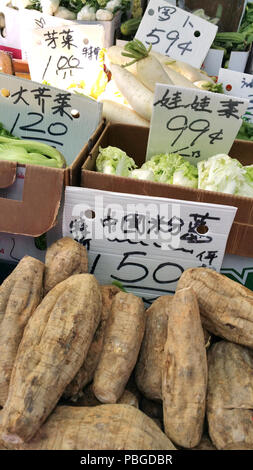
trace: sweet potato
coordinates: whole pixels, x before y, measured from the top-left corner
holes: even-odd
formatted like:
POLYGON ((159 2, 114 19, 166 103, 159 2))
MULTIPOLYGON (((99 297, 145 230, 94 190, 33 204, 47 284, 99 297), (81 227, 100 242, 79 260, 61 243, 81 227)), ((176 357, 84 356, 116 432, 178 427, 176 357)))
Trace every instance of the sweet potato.
POLYGON ((79 274, 71 277, 57 285, 50 291, 37 308, 26 326, 23 337, 18 350, 11 377, 8 397, 3 411, 2 422, 2 440, 7 444, 11 442, 16 443, 30 440, 56 405, 67 385, 71 381, 82 364, 89 348, 101 315, 101 294, 99 286, 94 276, 87 274, 79 274))
POLYGON ((29 319, 42 299, 44 264, 36 259, 29 256, 25 256, 10 275, 3 283, 0 288, 0 316, 3 318, 0 326, 0 405, 3 406, 7 398, 11 374, 14 362, 20 342, 22 338, 24 329, 29 319))
POLYGON ((203 435, 201 440, 197 447, 195 447, 191 450, 217 450, 211 441, 208 435, 203 435))
POLYGON ((240 284, 208 268, 192 268, 186 270, 182 275, 177 286, 177 290, 187 287, 191 287, 194 291, 197 297, 200 310, 202 323, 205 328, 212 333, 233 342, 253 348, 253 292, 240 284))
POLYGON ((88 271, 88 260, 86 248, 83 245, 68 237, 65 237, 58 240, 47 249, 45 260, 44 294, 45 294, 56 285, 72 275, 76 274, 87 273, 88 271))
POLYGON ((245 347, 225 341, 220 341, 212 346, 208 354, 208 363, 209 369, 208 384, 207 407, 207 414, 209 429, 209 434, 213 443, 217 449, 224 450, 236 450, 249 449, 253 450, 253 423, 252 419, 253 415, 253 351, 245 347))
POLYGON ((144 333, 145 325, 145 312, 144 305, 141 299, 129 293, 120 292, 114 297, 112 305, 111 313, 107 322, 104 338, 104 343, 103 348, 97 368, 95 373, 93 387, 94 392, 99 401, 105 403, 116 403, 123 393, 127 382, 133 370, 136 363, 144 333))
POLYGON ((174 442, 182 447, 191 448, 197 446, 200 441, 202 436, 205 413, 207 380, 207 362, 203 329, 201 324, 199 310, 196 296, 191 287, 177 291, 173 298, 170 313, 168 320, 168 334, 164 354, 163 376, 162 383, 164 424, 166 435, 174 442))
POLYGON ((139 408, 139 403, 137 398, 133 393, 128 390, 125 390, 123 394, 118 401, 117 404, 123 404, 133 406, 137 408, 139 408))
POLYGON ((112 404, 114 405, 103 405, 95 407, 71 407, 65 406, 57 407, 55 410, 30 442, 17 447, 20 450, 175 450, 175 448, 167 437, 158 427, 153 421, 133 406, 112 404))
MULTIPOLYGON (((83 395, 75 402, 75 406, 98 406, 103 404, 95 397, 93 390, 92 385, 91 383, 90 385, 85 388, 83 392, 83 395)), ((138 409, 138 401, 134 394, 127 390, 125 390, 123 394, 118 401, 117 404, 124 404, 128 405, 137 407, 138 409)))
POLYGON ((107 319, 109 316, 112 302, 114 297, 120 290, 117 286, 111 285, 105 285, 101 286, 102 302, 102 309, 100 322, 96 331, 87 355, 84 362, 82 366, 74 378, 71 382, 66 389, 63 396, 67 398, 71 397, 75 400, 81 393, 83 388, 89 383, 93 380, 94 374, 97 367, 103 346, 104 334, 107 319))
POLYGON ((169 313, 173 296, 166 295, 156 299, 146 313, 146 325, 144 337, 135 371, 135 377, 136 383, 139 389, 146 398, 153 400, 162 400, 162 367, 164 348, 167 337, 167 326, 169 313))

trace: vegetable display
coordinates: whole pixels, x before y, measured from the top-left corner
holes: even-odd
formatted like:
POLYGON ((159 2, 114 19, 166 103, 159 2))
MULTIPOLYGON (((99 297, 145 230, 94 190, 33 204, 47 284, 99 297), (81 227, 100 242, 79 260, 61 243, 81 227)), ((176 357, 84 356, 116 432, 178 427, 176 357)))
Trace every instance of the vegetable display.
POLYGON ((65 159, 61 153, 56 149, 44 143, 28 140, 15 138, 8 131, 3 128, 2 124, 0 124, 0 160, 11 161, 23 164, 31 164, 56 168, 63 168, 67 165, 65 159))
MULTIPOLYGON (((0 447, 5 449, 92 450, 122 449, 126 450, 227 449, 253 449, 253 437, 251 419, 253 403, 253 292, 209 268, 189 268, 181 275, 174 295, 158 297, 146 312, 141 299, 114 286, 100 286, 92 274, 75 274, 65 271, 66 279, 62 281, 58 272, 61 268, 61 262, 54 265, 56 284, 42 299, 38 298, 34 304, 32 295, 34 282, 41 293, 43 264, 34 259, 40 269, 36 277, 32 272, 28 280, 25 274, 25 263, 32 263, 32 257, 22 259, 15 270, 0 287, 1 331, 13 344, 10 382, 4 407, 0 412, 0 447), (17 301, 19 297, 18 283, 22 284, 34 310, 23 326, 24 330, 17 335, 22 307, 17 301), (79 372, 86 381, 79 383, 74 394, 69 392, 79 372), (210 347, 205 344, 206 329, 208 332, 210 347), (7 313, 4 305, 12 306, 7 313), (203 425, 207 417, 208 429, 203 425)), ((48 248, 51 254, 57 251, 57 257, 66 255, 66 237, 48 248)), ((0 378, 5 366, 0 361, 0 378)))
POLYGON ((109 62, 108 67, 112 74, 111 80, 105 89, 101 101, 106 102, 110 101, 110 107, 104 109, 104 117, 112 122, 118 122, 136 125, 143 125, 141 120, 145 122, 144 126, 148 126, 151 118, 154 97, 154 92, 156 83, 160 83, 195 89, 201 89, 213 92, 219 93, 223 92, 222 84, 216 82, 203 71, 195 68, 181 61, 172 59, 151 49, 151 44, 147 49, 141 41, 135 39, 122 46, 116 45, 109 47, 106 53, 109 62), (114 93, 112 93, 112 88, 111 81, 114 85, 114 93), (122 112, 120 112, 118 105, 120 102, 122 112), (132 113, 132 121, 131 118, 130 109, 132 113), (123 113, 124 108, 126 112, 123 113))
POLYGON ((149 160, 142 164, 141 168, 136 168, 134 160, 118 148, 110 146, 104 149, 100 147, 96 163, 96 170, 103 173, 168 184, 178 185, 197 189, 213 191, 240 196, 253 197, 253 165, 244 166, 236 159, 232 158, 225 154, 220 154, 212 156, 205 160, 198 162, 197 167, 191 164, 183 157, 178 154, 161 154, 155 155, 149 160))
POLYGON ((22 9, 27 8, 27 9, 40 11, 45 14, 71 20, 83 20, 92 21, 96 20, 101 21, 111 21, 114 15, 118 10, 124 13, 128 11, 130 7, 130 0, 10 0, 9 5, 15 8, 22 9))

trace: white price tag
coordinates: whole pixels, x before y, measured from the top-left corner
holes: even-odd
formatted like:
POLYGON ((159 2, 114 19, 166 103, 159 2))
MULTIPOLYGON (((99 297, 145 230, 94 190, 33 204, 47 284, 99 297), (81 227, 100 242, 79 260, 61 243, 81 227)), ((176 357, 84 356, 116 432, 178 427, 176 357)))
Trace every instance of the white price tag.
POLYGON ((218 27, 190 13, 171 5, 169 1, 165 0, 151 0, 148 5, 135 37, 141 41, 147 46, 151 44, 153 50, 176 59, 189 63, 195 67, 200 68, 216 35, 218 27))
POLYGON ((219 74, 218 81, 223 84, 224 91, 225 95, 234 96, 245 98, 249 100, 249 105, 247 109, 244 117, 245 117, 247 121, 253 122, 253 75, 233 71, 221 68, 219 74))
POLYGON ((16 136, 26 139, 40 141, 56 147, 64 156, 69 166, 72 163, 97 127, 101 119, 102 111, 102 105, 94 100, 84 96, 75 95, 69 92, 38 83, 28 80, 0 73, 0 107, 1 111, 0 120, 4 127, 16 136))
POLYGON ((63 218, 63 236, 69 236, 81 243, 88 249, 89 267, 89 272, 95 275, 99 282, 106 284, 118 281, 128 290, 147 299, 174 292, 178 280, 185 269, 192 267, 208 267, 219 271, 222 263, 228 235, 236 213, 237 209, 233 207, 143 196, 115 193, 83 188, 67 187, 65 191, 65 200, 63 218))
POLYGON ((219 94, 200 90, 189 89, 167 85, 157 84, 156 87, 146 158, 148 160, 154 155, 162 153, 178 153, 189 160, 190 162, 195 164, 199 161, 207 158, 218 153, 228 153, 238 132, 242 122, 241 118, 244 114, 248 106, 248 100, 242 98, 228 97, 223 94, 219 94))
POLYGON ((83 92, 90 95, 94 86, 99 76, 100 71, 103 71, 103 57, 104 29, 102 25, 80 25, 72 24, 72 25, 39 29, 33 29, 31 36, 30 46, 27 51, 29 67, 32 80, 41 82, 46 81, 51 85, 63 89, 67 89, 72 86, 81 81, 83 92))

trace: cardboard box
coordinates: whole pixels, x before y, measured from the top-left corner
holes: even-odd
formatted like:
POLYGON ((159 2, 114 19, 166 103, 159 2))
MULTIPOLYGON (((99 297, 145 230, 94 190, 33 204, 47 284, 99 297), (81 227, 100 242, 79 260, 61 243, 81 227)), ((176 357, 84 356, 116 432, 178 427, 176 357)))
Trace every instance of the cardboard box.
MULTIPOLYGON (((149 129, 135 126, 108 123, 106 127, 90 153, 82 168, 81 181, 82 187, 118 192, 144 195, 210 203, 235 206, 238 210, 230 234, 227 245, 226 253, 244 256, 253 257, 253 246, 252 242, 253 232, 253 199, 251 198, 236 196, 215 192, 200 190, 178 186, 152 182, 148 181, 142 181, 99 173, 94 171, 96 159, 99 151, 99 147, 115 146, 120 148, 133 158, 138 166, 141 166, 145 160, 149 129)), ((230 156, 237 159, 244 165, 253 164, 253 143, 244 141, 235 141, 230 152, 230 156)))
POLYGON ((43 234, 52 228, 56 223, 57 216, 60 205, 64 185, 79 185, 80 181, 80 173, 81 167, 90 150, 100 135, 105 126, 104 120, 102 121, 71 165, 65 169, 60 169, 50 168, 33 165, 19 165, 13 162, 0 161, 0 198, 0 233, 16 234, 37 237, 43 234), (20 190, 17 187, 12 196, 8 195, 11 191, 12 187, 19 177, 25 181, 22 189, 23 195, 19 197, 20 190), (3 198, 3 189, 8 193, 3 198))

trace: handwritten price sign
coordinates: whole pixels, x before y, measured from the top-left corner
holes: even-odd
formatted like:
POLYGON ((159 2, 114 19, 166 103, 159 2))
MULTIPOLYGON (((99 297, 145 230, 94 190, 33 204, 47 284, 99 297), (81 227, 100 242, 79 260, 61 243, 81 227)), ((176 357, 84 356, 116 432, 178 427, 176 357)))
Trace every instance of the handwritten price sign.
POLYGON ((89 272, 95 275, 101 284, 107 284, 118 280, 129 291, 141 296, 148 302, 160 295, 174 293, 178 280, 185 269, 192 267, 208 267, 219 271, 223 259, 227 238, 237 209, 233 207, 176 200, 115 193, 91 189, 67 187, 65 193, 65 201, 63 219, 63 236, 68 236, 83 244, 89 252, 89 272))
POLYGON ((248 101, 242 98, 228 97, 223 94, 219 94, 198 90, 182 88, 167 85, 157 84, 156 86, 146 159, 150 159, 154 155, 161 153, 177 153, 189 159, 191 163, 195 163, 218 153, 228 153, 238 132, 242 122, 241 118, 244 114, 248 106, 248 101))
POLYGON ((249 74, 242 73, 229 70, 221 68, 219 74, 218 81, 223 83, 224 93, 229 96, 235 96, 245 98, 249 100, 249 105, 247 109, 245 114, 244 119, 250 122, 253 122, 253 76, 249 74))
POLYGON ((136 38, 143 42, 147 46, 151 44, 153 50, 176 59, 189 63, 195 67, 200 68, 208 52, 217 32, 218 27, 210 23, 174 6, 169 2, 165 0, 151 0, 148 5, 146 11, 136 34, 136 38))
POLYGON ((5 128, 18 137, 31 140, 37 140, 46 143, 55 147, 62 152, 69 165, 72 163, 97 127, 101 119, 102 109, 102 105, 87 97, 75 95, 68 92, 27 80, 0 73, 0 97, 1 121, 5 128))
POLYGON ((34 29, 32 33, 30 47, 27 52, 30 71, 32 79, 41 82, 45 81, 62 89, 66 89, 78 81, 82 80, 84 90, 89 94, 91 91, 103 66, 103 56, 101 53, 103 47, 104 35, 104 28, 100 25, 77 25, 73 24, 68 26, 34 29))

